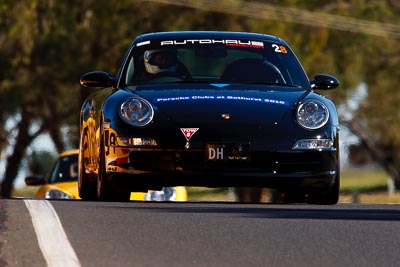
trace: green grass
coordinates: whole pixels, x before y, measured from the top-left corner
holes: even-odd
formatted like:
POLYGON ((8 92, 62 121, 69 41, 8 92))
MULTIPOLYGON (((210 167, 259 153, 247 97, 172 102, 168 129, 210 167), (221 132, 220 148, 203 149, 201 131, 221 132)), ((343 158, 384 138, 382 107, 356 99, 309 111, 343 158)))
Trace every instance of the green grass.
MULTIPOLYGON (((375 203, 379 204, 400 203, 400 193, 389 195, 387 192, 388 175, 383 171, 367 171, 349 171, 341 173, 341 194, 339 202, 344 203, 358 202, 359 203, 375 203)), ((227 188, 214 188, 192 187, 188 187, 188 195, 189 201, 234 201, 235 197, 232 192, 227 188)))
POLYGON ((388 176, 385 172, 381 171, 350 171, 341 173, 341 193, 347 194, 355 192, 364 193, 368 193, 376 191, 386 190, 388 181, 388 176))
POLYGON ((362 171, 355 171, 343 172, 341 175, 341 193, 339 201, 341 203, 350 203, 373 204, 400 204, 400 192, 389 193, 387 188, 388 184, 388 174, 383 171, 368 171, 364 170, 362 171))
POLYGON ((40 188, 36 186, 25 186, 27 187, 17 188, 12 191, 12 197, 23 197, 27 198, 34 197, 36 191, 40 188))
POLYGON ((232 201, 233 198, 234 200, 233 192, 228 188, 216 188, 196 187, 189 187, 187 188, 188 194, 188 201, 232 201))
POLYGON ((188 191, 193 197, 202 198, 207 196, 208 195, 213 194, 211 195, 218 194, 228 194, 229 190, 229 188, 212 188, 194 187, 190 187, 189 186, 188 191))

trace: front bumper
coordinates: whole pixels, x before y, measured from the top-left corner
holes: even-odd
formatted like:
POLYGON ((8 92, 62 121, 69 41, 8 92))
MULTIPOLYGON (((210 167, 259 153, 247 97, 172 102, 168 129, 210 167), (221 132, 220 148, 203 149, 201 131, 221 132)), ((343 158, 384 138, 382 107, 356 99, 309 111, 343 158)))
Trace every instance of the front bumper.
POLYGON ((249 159, 243 160, 208 161, 204 149, 182 149, 178 150, 170 149, 140 148, 114 147, 115 152, 114 157, 107 158, 107 171, 111 180, 123 186, 132 188, 139 187, 155 189, 165 186, 194 186, 217 187, 234 187, 247 186, 281 188, 289 189, 293 187, 328 188, 332 186, 338 173, 338 151, 334 149, 327 151, 277 151, 273 152, 267 151, 251 151, 249 159))

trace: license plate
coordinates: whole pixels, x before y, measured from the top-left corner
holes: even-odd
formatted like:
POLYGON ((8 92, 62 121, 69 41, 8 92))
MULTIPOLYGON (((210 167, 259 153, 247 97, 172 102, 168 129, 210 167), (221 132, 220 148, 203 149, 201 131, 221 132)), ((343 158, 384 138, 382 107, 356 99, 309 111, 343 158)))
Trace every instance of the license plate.
POLYGON ((219 143, 215 143, 211 144, 207 144, 206 149, 206 160, 211 161, 246 161, 250 159, 249 144, 245 144, 219 143))

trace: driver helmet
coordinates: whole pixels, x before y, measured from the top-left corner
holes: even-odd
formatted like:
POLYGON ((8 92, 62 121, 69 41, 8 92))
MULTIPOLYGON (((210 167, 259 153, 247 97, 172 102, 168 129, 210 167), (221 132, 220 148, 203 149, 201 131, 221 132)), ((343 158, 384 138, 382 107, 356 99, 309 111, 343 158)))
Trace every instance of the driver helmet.
POLYGON ((144 62, 146 71, 151 74, 157 74, 163 72, 176 72, 177 70, 178 60, 177 51, 175 50, 147 50, 144 54, 144 62))

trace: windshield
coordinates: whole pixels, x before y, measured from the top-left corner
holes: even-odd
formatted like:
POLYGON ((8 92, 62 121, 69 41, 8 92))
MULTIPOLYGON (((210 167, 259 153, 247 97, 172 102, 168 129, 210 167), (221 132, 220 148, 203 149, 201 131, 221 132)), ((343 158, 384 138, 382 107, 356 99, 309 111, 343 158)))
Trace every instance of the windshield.
POLYGON ((214 43, 202 43, 191 40, 160 41, 134 47, 126 62, 121 81, 126 85, 156 84, 182 82, 201 83, 238 83, 261 84, 272 84, 305 87, 309 86, 309 81, 302 67, 289 47, 271 41, 223 40, 207 40, 214 43))
POLYGON ((78 156, 79 155, 75 154, 69 156, 61 157, 58 159, 54 166, 49 178, 49 183, 53 183, 69 181, 73 181, 77 180, 78 176, 78 156))

